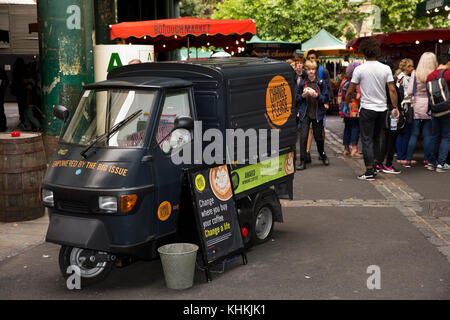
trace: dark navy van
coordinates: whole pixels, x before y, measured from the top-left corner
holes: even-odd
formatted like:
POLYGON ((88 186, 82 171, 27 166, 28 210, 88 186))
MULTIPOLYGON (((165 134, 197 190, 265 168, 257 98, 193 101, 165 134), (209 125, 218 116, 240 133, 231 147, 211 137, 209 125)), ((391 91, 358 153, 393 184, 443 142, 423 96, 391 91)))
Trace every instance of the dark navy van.
POLYGON ((255 148, 271 144, 260 139, 247 144, 244 162, 235 160, 236 147, 232 150, 223 145, 223 162, 229 165, 236 204, 246 246, 263 242, 271 237, 274 221, 282 222, 280 198, 293 198, 294 157, 296 136, 294 71, 288 64, 275 60, 252 58, 219 58, 183 62, 149 63, 129 65, 112 70, 105 81, 84 86, 76 111, 70 114, 66 108, 58 105, 53 113, 64 122, 58 146, 41 187, 42 201, 48 209, 50 220, 46 241, 62 245, 59 260, 61 273, 67 278, 67 268, 72 265, 79 266, 84 284, 104 278, 113 267, 130 258, 147 260, 157 258, 157 249, 160 245, 172 242, 177 233, 177 223, 180 212, 180 201, 182 170, 201 164, 198 160, 179 164, 173 159, 175 150, 190 147, 197 160, 208 143, 201 138, 208 129, 217 129, 225 138, 227 129, 246 131, 252 129, 258 132, 274 130, 278 133, 278 150, 265 149, 265 153, 251 153, 255 148), (277 156, 269 158, 275 150, 277 156))

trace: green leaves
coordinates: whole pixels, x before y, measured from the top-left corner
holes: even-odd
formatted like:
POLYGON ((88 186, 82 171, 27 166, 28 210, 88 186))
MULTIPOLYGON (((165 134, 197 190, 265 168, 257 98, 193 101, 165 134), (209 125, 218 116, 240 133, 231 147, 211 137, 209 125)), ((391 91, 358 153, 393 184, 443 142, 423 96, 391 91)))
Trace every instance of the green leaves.
POLYGON ((322 27, 337 37, 352 33, 346 32, 351 22, 360 22, 365 18, 365 14, 356 13, 356 9, 361 5, 358 3, 352 3, 345 0, 259 0, 247 1, 249 0, 224 0, 223 3, 217 5, 212 17, 218 19, 232 18, 235 19, 254 19, 257 25, 258 35, 262 38, 268 40, 299 42, 306 41, 316 34, 322 27))
POLYGON ((445 28, 450 26, 450 21, 445 15, 428 18, 428 17, 415 18, 416 5, 424 0, 372 0, 371 3, 379 7, 381 11, 381 27, 379 31, 384 32, 389 32, 424 29, 432 27, 437 28, 445 28))

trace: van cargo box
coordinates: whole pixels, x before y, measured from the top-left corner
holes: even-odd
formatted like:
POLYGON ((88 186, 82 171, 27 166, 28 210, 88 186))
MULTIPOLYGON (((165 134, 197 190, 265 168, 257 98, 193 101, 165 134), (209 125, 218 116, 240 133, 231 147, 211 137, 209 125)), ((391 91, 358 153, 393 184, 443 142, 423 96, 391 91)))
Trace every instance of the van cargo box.
MULTIPOLYGON (((225 138, 225 129, 257 129, 275 129, 279 131, 279 152, 293 150, 296 142, 295 97, 295 71, 285 62, 263 58, 250 58, 232 57, 230 58, 216 58, 185 61, 134 64, 114 69, 108 74, 108 80, 126 77, 154 77, 177 78, 187 80, 193 83, 196 109, 198 120, 202 121, 202 131, 212 128, 219 129, 225 138)), ((257 146, 251 145, 251 149, 257 146)))

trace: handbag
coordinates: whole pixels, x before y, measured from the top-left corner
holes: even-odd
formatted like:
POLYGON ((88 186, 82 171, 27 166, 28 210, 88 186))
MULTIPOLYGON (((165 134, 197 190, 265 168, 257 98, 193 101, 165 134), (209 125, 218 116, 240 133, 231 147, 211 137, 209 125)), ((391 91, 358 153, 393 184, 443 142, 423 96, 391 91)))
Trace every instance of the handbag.
POLYGON ((412 124, 414 120, 414 116, 413 103, 416 91, 416 88, 417 84, 415 75, 414 74, 413 91, 412 96, 407 96, 409 97, 404 98, 400 105, 399 112, 404 114, 403 115, 405 119, 405 124, 408 125, 412 124))

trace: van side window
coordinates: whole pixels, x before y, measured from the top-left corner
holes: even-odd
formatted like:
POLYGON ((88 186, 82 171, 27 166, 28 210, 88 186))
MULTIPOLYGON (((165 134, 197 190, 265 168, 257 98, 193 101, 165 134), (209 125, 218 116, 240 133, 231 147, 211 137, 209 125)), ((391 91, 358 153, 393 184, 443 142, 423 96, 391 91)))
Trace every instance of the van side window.
POLYGON ((185 143, 184 140, 189 141, 189 137, 186 137, 186 132, 183 136, 179 136, 180 132, 177 130, 170 135, 163 141, 160 141, 173 129, 176 116, 191 116, 190 106, 189 101, 189 96, 187 91, 178 91, 176 92, 169 92, 166 94, 162 112, 161 115, 158 126, 157 135, 157 140, 162 142, 158 145, 163 149, 164 142, 168 142, 172 144, 172 147, 175 147, 174 143, 178 147, 185 143), (175 132, 179 132, 175 138, 174 134, 175 132), (174 142, 173 139, 179 140, 178 143, 174 142))

